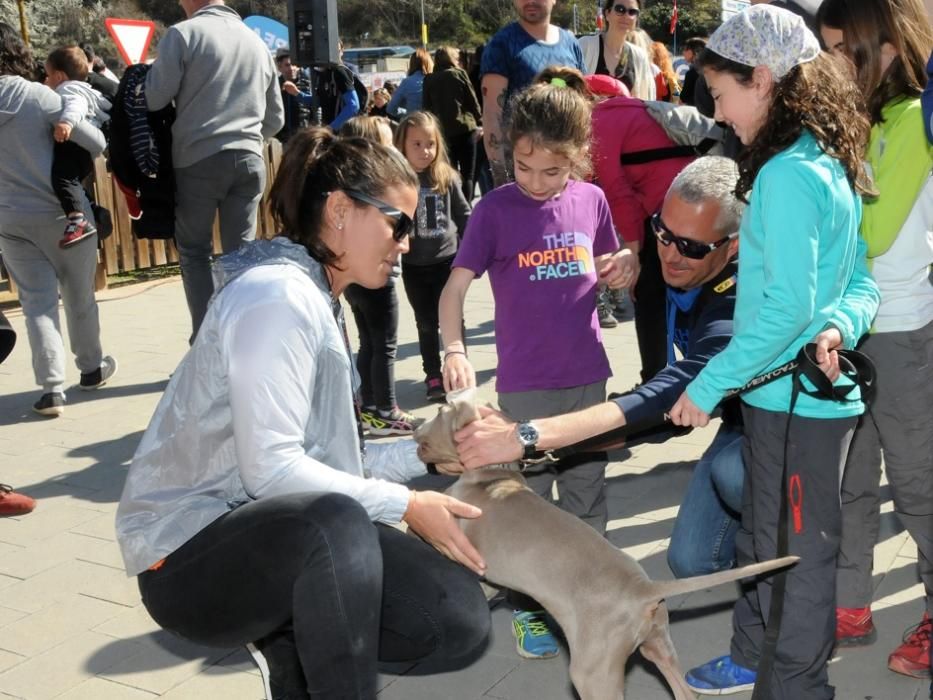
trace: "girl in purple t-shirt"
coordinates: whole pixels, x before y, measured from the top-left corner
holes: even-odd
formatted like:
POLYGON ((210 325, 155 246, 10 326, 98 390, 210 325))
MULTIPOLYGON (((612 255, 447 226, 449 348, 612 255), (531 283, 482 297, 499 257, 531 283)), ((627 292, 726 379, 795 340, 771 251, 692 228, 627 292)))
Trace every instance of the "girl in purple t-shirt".
MULTIPOLYGON (((594 306, 600 281, 619 288, 626 280, 607 202, 600 188, 579 180, 587 174, 591 116, 589 101, 559 77, 548 83, 534 84, 513 99, 508 134, 513 150, 515 181, 486 194, 475 207, 440 301, 440 324, 445 347, 443 376, 446 391, 476 385, 475 373, 468 360, 461 328, 464 298, 473 279, 488 271, 495 301, 495 333, 498 362, 496 385, 501 409, 514 420, 525 421, 580 410, 605 401, 606 380, 611 374, 594 306)), ((524 472, 530 488, 549 499, 556 480, 559 493, 558 505, 605 534, 607 519, 604 485, 606 453, 581 463, 552 465, 524 472)), ((518 604, 513 623, 520 656, 538 658, 556 655, 558 647, 537 604, 527 599, 518 604)))

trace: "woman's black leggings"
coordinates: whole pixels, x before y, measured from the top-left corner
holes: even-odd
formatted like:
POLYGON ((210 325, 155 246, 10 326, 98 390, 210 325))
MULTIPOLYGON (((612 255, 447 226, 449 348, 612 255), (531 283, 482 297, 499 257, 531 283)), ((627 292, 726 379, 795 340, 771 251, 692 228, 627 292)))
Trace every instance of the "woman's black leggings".
POLYGON ((243 505, 215 520, 167 558, 161 568, 140 574, 138 581, 145 607, 158 625, 196 643, 233 648, 251 642, 278 650, 278 664, 281 669, 283 639, 299 679, 290 683, 307 689, 290 688, 281 695, 335 700, 376 698, 377 661, 455 661, 469 656, 488 636, 490 623, 488 607, 476 576, 418 539, 389 526, 372 523, 362 505, 347 496, 299 494, 262 499, 243 505))

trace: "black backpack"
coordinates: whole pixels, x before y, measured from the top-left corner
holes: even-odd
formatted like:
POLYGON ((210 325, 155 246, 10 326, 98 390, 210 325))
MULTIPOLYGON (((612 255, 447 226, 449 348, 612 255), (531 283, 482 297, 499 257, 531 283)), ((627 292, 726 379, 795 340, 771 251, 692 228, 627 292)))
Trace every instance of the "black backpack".
POLYGON ((369 99, 369 93, 368 89, 359 76, 354 72, 350 70, 353 80, 353 86, 358 98, 359 104, 359 113, 364 115, 369 99))

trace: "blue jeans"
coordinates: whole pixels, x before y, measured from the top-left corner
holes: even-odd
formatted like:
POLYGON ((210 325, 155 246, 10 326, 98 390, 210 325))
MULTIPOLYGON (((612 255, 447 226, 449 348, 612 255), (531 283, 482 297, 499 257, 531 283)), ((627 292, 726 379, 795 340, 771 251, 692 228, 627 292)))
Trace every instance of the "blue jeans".
POLYGON ((669 567, 677 578, 706 574, 730 568, 736 564, 735 537, 740 523, 744 470, 742 454, 743 434, 739 429, 723 425, 696 466, 675 522, 667 555, 669 567))

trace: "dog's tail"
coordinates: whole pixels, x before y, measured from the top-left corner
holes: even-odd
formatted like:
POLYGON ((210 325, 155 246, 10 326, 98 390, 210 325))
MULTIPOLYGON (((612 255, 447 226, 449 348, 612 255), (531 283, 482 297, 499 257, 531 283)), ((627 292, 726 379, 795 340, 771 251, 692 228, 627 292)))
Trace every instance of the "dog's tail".
POLYGON ((799 556, 787 556, 759 563, 706 575, 677 580, 665 581, 655 581, 650 584, 650 590, 658 600, 678 595, 689 593, 740 579, 758 575, 789 566, 799 561, 799 556))

